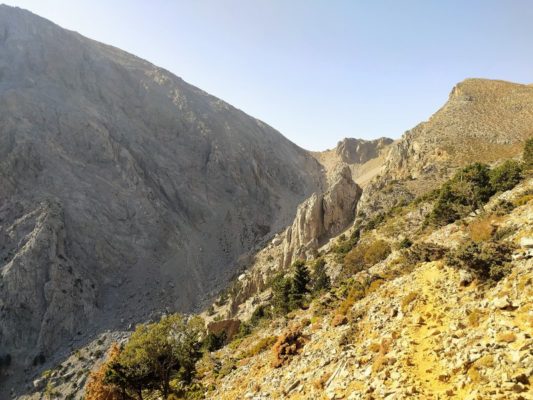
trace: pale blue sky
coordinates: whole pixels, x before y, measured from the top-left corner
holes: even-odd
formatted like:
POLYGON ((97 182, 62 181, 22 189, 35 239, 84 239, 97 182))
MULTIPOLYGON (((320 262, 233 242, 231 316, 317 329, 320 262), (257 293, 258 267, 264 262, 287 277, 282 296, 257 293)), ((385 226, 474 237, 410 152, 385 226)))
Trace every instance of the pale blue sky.
POLYGON ((91 38, 122 48, 171 71, 182 78, 271 125, 304 148, 318 150, 332 147, 343 137, 373 138, 382 136, 399 137, 404 131, 425 120, 445 102, 453 85, 467 77, 481 77, 508 80, 523 83, 533 83, 533 0, 470 0, 466 1, 408 0, 399 1, 283 0, 75 0, 7 0, 6 4, 20 6, 91 38))

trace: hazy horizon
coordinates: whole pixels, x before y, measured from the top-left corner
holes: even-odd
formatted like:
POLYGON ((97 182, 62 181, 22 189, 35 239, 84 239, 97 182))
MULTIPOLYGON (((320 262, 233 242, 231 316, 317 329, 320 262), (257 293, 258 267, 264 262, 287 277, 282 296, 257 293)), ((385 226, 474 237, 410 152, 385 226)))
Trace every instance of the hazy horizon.
POLYGON ((101 0, 67 3, 56 0, 12 0, 4 3, 23 8, 88 37, 123 49, 168 70, 193 84, 272 126, 300 146, 310 150, 332 148, 343 136, 370 139, 384 136, 396 138, 428 117, 442 105, 455 84, 467 78, 499 79, 521 83, 531 83, 531 69, 533 61, 528 42, 533 30, 529 22, 533 17, 533 4, 526 1, 473 1, 466 4, 456 1, 441 4, 416 1, 397 3, 389 1, 367 3, 346 1, 284 2, 280 0, 248 2, 242 0, 173 2, 157 1, 148 2, 119 0, 110 4, 101 0))

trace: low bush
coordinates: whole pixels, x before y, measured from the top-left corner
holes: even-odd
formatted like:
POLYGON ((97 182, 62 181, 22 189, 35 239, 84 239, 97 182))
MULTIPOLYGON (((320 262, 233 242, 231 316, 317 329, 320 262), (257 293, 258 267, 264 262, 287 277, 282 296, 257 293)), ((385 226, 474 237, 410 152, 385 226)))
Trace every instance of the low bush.
POLYGON ((346 235, 342 234, 338 239, 336 243, 332 246, 331 251, 337 254, 345 254, 349 252, 358 242, 360 238, 360 229, 355 229, 352 233, 349 238, 346 238, 346 235))
POLYGON ((351 273, 357 273, 387 258, 391 251, 390 245, 385 241, 381 239, 369 241, 358 244, 357 246, 348 252, 344 258, 344 263, 347 269, 351 273))
POLYGON ((398 244, 398 249, 403 249, 411 247, 413 243, 409 238, 403 238, 398 244))
POLYGON ((476 210, 482 205, 486 203, 494 192, 490 182, 490 171, 487 165, 479 163, 474 163, 460 170, 448 181, 441 187, 433 209, 428 217, 429 221, 435 225, 442 226, 453 222, 462 217, 463 217, 476 210))
POLYGON ((490 240, 493 236, 497 230, 497 226, 498 218, 492 215, 490 215, 483 217, 479 218, 471 222, 468 226, 467 230, 471 239, 476 242, 480 242, 490 240))
POLYGON ((533 136, 526 141, 524 148, 523 155, 523 159, 525 167, 527 170, 533 169, 533 136))
POLYGON ((217 334, 210 332, 206 337, 204 340, 203 345, 206 350, 210 352, 212 352, 216 351, 220 349, 227 343, 227 339, 226 332, 223 331, 218 334, 217 334))
POLYGON ((379 213, 366 222, 364 229, 365 231, 369 231, 374 229, 378 227, 381 223, 385 221, 386 217, 385 213, 379 213))
POLYGON ((477 277, 483 280, 490 280, 496 282, 500 280, 508 274, 511 270, 509 263, 512 258, 513 247, 508 243, 492 241, 486 242, 476 242, 472 240, 468 240, 455 250, 450 252, 448 258, 449 264, 472 271, 477 277))
POLYGON ((300 327, 295 327, 288 330, 278 337, 272 349, 273 355, 272 365, 275 369, 289 363, 292 357, 300 353, 306 342, 305 338, 300 327))
POLYGON ((527 204, 531 201, 533 200, 533 194, 523 194, 525 195, 521 196, 514 201, 513 204, 518 207, 527 204))
POLYGON ((499 200, 493 209, 493 211, 496 215, 500 216, 505 215, 511 212, 516 206, 512 203, 506 200, 499 200))
POLYGON ((342 301, 336 311, 336 315, 347 315, 347 314, 355 303, 355 302, 360 300, 365 297, 365 287, 359 282, 353 282, 349 289, 345 299, 342 301))
POLYGON ((269 319, 272 317, 271 312, 265 305, 258 305, 254 310, 250 318, 249 323, 254 327, 258 325, 263 320, 269 319))
POLYGON ((429 242, 419 242, 416 243, 404 252, 405 257, 408 263, 413 264, 417 264, 423 262, 427 262, 436 261, 441 259, 445 256, 447 252, 446 248, 436 244, 429 242))
POLYGON ((263 338, 262 338, 257 342, 250 348, 245 352, 243 353, 243 357, 245 358, 254 356, 261 353, 267 349, 270 348, 277 342, 278 338, 275 336, 268 336, 263 338))
POLYGON ((490 178, 490 184, 494 192, 505 191, 509 190, 516 186, 520 182, 522 178, 522 166, 519 162, 512 160, 507 160, 502 164, 492 169, 489 174, 490 178))

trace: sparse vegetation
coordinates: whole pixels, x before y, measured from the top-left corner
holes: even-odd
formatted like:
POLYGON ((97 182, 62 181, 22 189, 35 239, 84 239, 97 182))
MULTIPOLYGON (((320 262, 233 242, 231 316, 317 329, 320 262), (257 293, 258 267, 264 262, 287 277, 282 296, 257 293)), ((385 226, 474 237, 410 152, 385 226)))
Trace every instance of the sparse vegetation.
POLYGON ((530 137, 525 143, 523 154, 523 161, 526 169, 530 170, 533 169, 533 137, 530 137))
POLYGON ((499 281, 510 272, 511 268, 509 264, 513 250, 512 246, 506 243, 493 241, 483 242, 475 242, 469 239, 448 255, 448 263, 452 265, 470 270, 475 273, 477 277, 483 280, 499 281))
POLYGON ((387 258, 391 251, 390 245, 385 241, 381 239, 376 240, 370 240, 359 244, 344 256, 344 263, 349 273, 356 273, 373 265, 387 258))
POLYGON ((490 171, 490 184, 493 191, 496 192, 509 190, 516 186, 523 178, 522 173, 523 169, 521 163, 513 160, 507 160, 502 164, 496 167, 490 171))
POLYGON ((273 353, 273 358, 272 365, 274 368, 278 368, 290 362, 290 360, 293 356, 298 354, 304 346, 306 342, 305 338, 300 327, 296 327, 289 329, 277 338, 277 340, 272 349, 273 353))
POLYGON ((182 393, 192 381, 195 374, 195 364, 200 355, 199 350, 204 327, 203 322, 198 317, 189 319, 177 314, 168 317, 164 317, 157 323, 139 325, 123 349, 115 360, 109 364, 106 374, 104 384, 117 387, 120 392, 141 399, 143 390, 148 389, 158 391, 164 399, 171 393, 170 380, 178 381, 180 388, 173 389, 182 393))
POLYGON ((275 336, 268 336, 260 339, 250 348, 245 352, 244 351, 243 357, 252 357, 263 352, 264 351, 270 348, 277 342, 278 338, 275 336))
POLYGON ((328 290, 331 286, 331 281, 326 271, 325 267, 326 263, 323 258, 319 258, 314 261, 313 269, 312 284, 314 293, 318 293, 324 290, 328 290))

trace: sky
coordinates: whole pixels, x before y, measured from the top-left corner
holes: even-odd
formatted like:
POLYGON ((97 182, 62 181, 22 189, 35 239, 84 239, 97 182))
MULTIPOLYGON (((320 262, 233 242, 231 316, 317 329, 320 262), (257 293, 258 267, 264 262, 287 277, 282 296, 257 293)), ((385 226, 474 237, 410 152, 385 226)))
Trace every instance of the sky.
POLYGON ((470 77, 500 79, 522 83, 533 83, 533 0, 402 0, 187 0, 6 0, 5 4, 22 7, 88 37, 123 49, 170 71, 195 85, 274 127, 300 146, 310 150, 332 148, 344 137, 371 139, 383 136, 398 138, 407 130, 422 122, 443 105, 455 83, 470 77))

